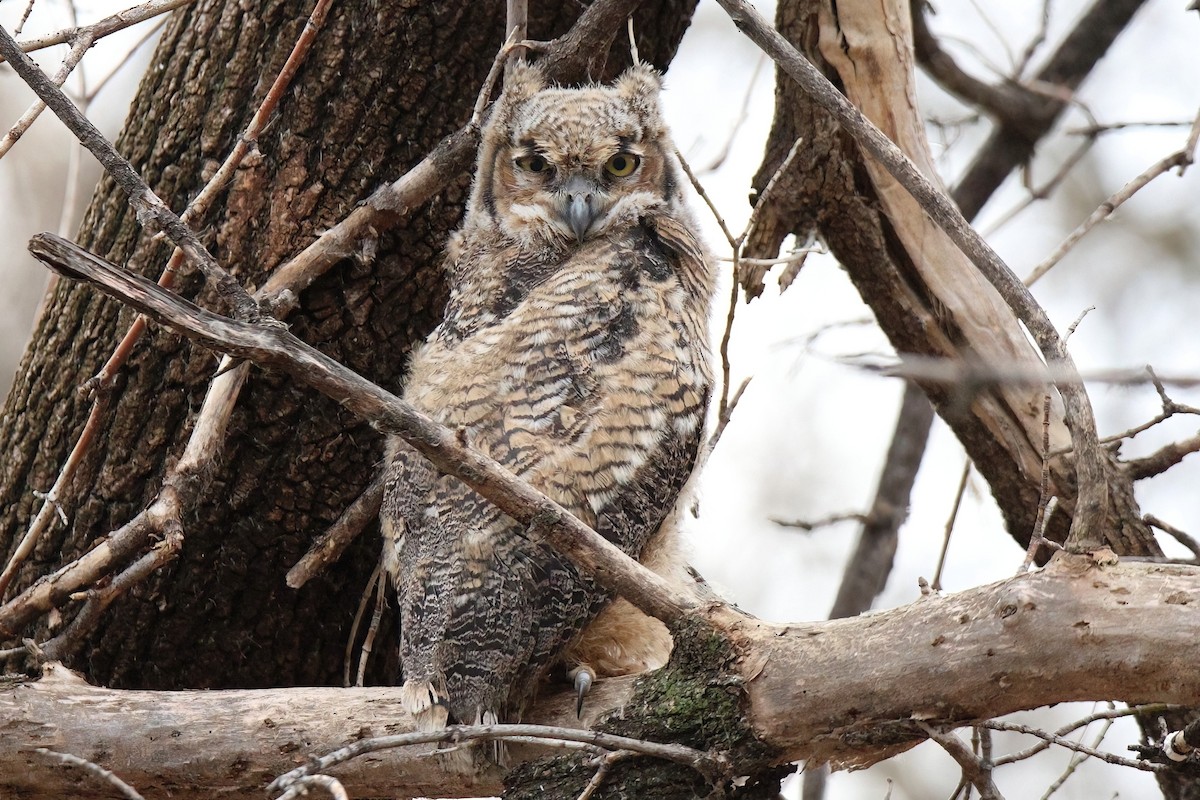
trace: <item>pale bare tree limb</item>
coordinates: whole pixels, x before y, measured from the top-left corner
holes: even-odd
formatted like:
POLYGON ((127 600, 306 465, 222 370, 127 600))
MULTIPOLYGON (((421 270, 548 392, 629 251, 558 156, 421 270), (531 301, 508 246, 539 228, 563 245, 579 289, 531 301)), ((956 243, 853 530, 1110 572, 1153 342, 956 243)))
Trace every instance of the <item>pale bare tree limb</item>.
MULTIPOLYGON (((1200 602, 1200 567, 1133 563, 1106 565, 1085 556, 1057 556, 1046 568, 957 594, 926 596, 905 607, 829 622, 778 624, 707 611, 735 641, 749 724, 777 763, 806 759, 839 767, 875 763, 926 739, 918 720, 941 731, 975 724, 1002 714, 1064 701, 1108 699, 1130 703, 1191 703, 1200 691, 1200 673, 1178 667, 1200 659, 1200 639, 1193 637, 1195 605, 1200 602)), ((30 762, 27 741, 69 752, 96 753, 96 742, 106 742, 105 768, 119 764, 123 778, 147 792, 163 785, 192 785, 190 800, 255 791, 314 755, 331 752, 361 738, 415 730, 395 687, 162 692, 122 691, 91 687, 52 665, 47 680, 0 685, 0 715, 8 726, 0 742, 0 792, 24 796, 32 782, 42 781, 48 798, 60 784, 30 762), (227 767, 240 759, 240 771, 227 767)), ((493 768, 471 775, 452 775, 426 752, 404 748, 346 762, 332 772, 355 797, 408 793, 429 796, 481 796, 499 789, 500 771, 493 768)), ((528 716, 528 721, 570 728, 591 727, 599 715, 621 711, 631 700, 635 678, 597 681, 582 721, 575 718, 575 696, 570 689, 545 697, 528 716)), ((1076 723, 1051 733, 1027 730, 1049 742, 1080 750, 1068 735, 1076 723)))

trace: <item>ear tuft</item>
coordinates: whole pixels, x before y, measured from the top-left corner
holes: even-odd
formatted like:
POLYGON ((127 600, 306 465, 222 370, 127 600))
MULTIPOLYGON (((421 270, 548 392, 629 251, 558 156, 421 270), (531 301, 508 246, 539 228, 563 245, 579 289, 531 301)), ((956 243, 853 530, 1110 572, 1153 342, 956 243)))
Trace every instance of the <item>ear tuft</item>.
POLYGON ((634 65, 625 71, 617 80, 615 85, 618 95, 628 103, 642 119, 647 128, 657 132, 650 135, 659 135, 662 122, 662 115, 659 103, 659 96, 662 86, 662 77, 652 66, 643 63, 634 65))
POLYGON ((544 71, 538 66, 522 61, 518 61, 510 65, 505 78, 502 99, 508 105, 513 105, 524 101, 545 88, 547 83, 544 71))

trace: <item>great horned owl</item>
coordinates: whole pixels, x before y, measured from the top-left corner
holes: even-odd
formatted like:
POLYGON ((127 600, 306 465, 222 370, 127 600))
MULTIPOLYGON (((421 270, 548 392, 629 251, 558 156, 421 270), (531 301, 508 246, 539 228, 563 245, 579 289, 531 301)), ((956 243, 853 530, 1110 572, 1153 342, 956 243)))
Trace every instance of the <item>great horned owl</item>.
MULTIPOLYGON (((700 450, 711 380, 707 328, 713 280, 710 261, 682 199, 679 169, 658 105, 659 76, 647 66, 632 67, 611 86, 550 87, 538 68, 521 64, 512 70, 482 134, 476 174, 463 225, 450 237, 445 258, 451 293, 443 322, 413 356, 403 396, 417 409, 464 434, 466 441, 545 493, 626 552, 662 571, 682 566, 666 525, 700 450)), ((593 674, 620 674, 660 665, 671 641, 662 625, 610 596, 553 549, 527 539, 526 530, 454 477, 442 476, 406 442, 390 441, 383 512, 384 557, 399 597, 405 703, 423 727, 519 719, 551 667, 575 670, 582 688, 593 674)))

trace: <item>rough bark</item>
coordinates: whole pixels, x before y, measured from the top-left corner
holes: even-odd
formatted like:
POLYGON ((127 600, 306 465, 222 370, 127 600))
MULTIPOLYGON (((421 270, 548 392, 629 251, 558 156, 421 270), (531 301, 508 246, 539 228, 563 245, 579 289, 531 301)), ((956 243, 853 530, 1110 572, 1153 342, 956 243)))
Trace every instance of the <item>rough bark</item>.
MULTIPOLYGON (((721 605, 709 610, 708 617, 735 644, 737 683, 708 681, 708 688, 733 696, 744 691, 746 720, 778 764, 805 758, 844 766, 869 764, 916 744, 925 737, 914 718, 932 725, 962 724, 1067 700, 1193 703, 1200 694, 1200 678, 1190 667, 1200 655, 1200 642, 1192 635, 1194 607, 1200 600, 1197 568, 1136 563, 1109 564, 1084 556, 1056 558, 1047 569, 949 596, 930 596, 904 607, 854 619, 789 625, 759 622, 721 605)), ((411 719, 398 707, 396 689, 312 689, 163 693, 99 689, 54 672, 39 682, 23 681, 0 689, 0 717, 10 721, 0 745, 0 790, 23 800, 71 794, 81 798, 106 796, 97 784, 77 778, 27 752, 34 745, 84 754, 153 797, 207 798, 260 789, 277 774, 360 738, 411 731, 411 719)), ((331 771, 358 797, 406 795, 454 796, 498 791, 499 772, 493 770, 468 776, 439 773, 413 751, 395 750, 350 762, 331 771)), ((593 726, 601 715, 642 716, 638 704, 653 695, 655 677, 599 682, 583 721, 575 720, 570 690, 545 698, 530 721, 568 726, 593 726)), ((733 774, 763 753, 740 741, 714 743, 733 757, 733 774)), ((672 703, 657 703, 660 715, 680 730, 684 695, 675 694, 672 703)), ((585 784, 592 771, 574 755, 558 761, 573 763, 585 784)), ((716 647, 697 653, 711 666, 716 647)), ((513 753, 519 761, 537 755, 526 750, 513 753)))
MULTIPOLYGON (((259 373, 250 380, 231 425, 228 448, 206 501, 185 520, 185 549, 171 568, 114 605, 74 666, 108 685, 151 687, 276 686, 338 682, 349 624, 377 552, 376 536, 364 534, 338 565, 297 592, 284 586, 285 572, 370 480, 381 451, 377 434, 337 406, 276 376, 259 373)), ((352 3, 338 4, 270 128, 201 233, 215 256, 251 287, 384 182, 402 173, 466 120, 502 37, 503 3, 352 3)), ((220 0, 202 0, 171 20, 117 146, 169 205, 180 209, 231 145, 286 56, 309 11, 309 3, 269 0, 251 6, 220 0)), ((215 363, 210 354, 164 332, 153 332, 143 340, 113 389, 114 409, 62 505, 71 523, 44 538, 10 594, 78 554, 140 510, 157 490, 165 465, 176 456, 215 363)), ((383 237, 373 258, 347 261, 308 289, 288 321, 293 332, 386 387, 398 386, 408 349, 436 323, 446 291, 436 261, 446 233, 458 220, 468 178, 464 162, 461 174, 430 204, 383 237)), ((0 420, 0 553, 8 554, 27 526, 36 501, 30 490, 49 488, 85 417, 90 403, 76 389, 95 373, 131 319, 130 312, 90 291, 62 281, 38 328, 0 420)), ((157 273, 169 252, 142 234, 120 194, 108 179, 99 186, 78 240, 88 248, 144 274, 157 273)), ((688 0, 663 0, 639 9, 641 58, 665 67, 691 14, 688 0)), ((530 36, 547 40, 566 31, 581 8, 574 4, 549 4, 532 18, 530 36)), ((606 75, 628 62, 627 45, 617 36, 606 75)), ((207 294, 193 278, 181 290, 206 302, 207 294)), ((17 633, 43 639, 49 631, 45 623, 17 633)), ((381 662, 379 677, 394 675, 394 666, 381 662)), ((377 643, 375 653, 390 652, 387 640, 377 643)))

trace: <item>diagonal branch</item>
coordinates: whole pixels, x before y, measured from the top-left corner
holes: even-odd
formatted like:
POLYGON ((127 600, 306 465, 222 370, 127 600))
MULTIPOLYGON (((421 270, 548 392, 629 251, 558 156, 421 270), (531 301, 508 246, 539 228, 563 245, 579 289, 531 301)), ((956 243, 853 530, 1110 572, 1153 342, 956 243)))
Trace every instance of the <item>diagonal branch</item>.
MULTIPOLYGON (((89 25, 69 28, 19 43, 21 50, 26 53, 61 44, 77 41, 85 37, 94 41, 159 15, 167 13, 182 6, 189 4, 195 0, 150 0, 139 5, 118 12, 89 25)), ((6 59, 0 58, 0 64, 6 59)))
MULTIPOLYGON (((400 435, 441 470, 460 479, 513 518, 529 526, 529 536, 544 539, 607 588, 617 592, 644 611, 671 624, 703 604, 696 594, 679 590, 625 554, 557 504, 489 458, 461 444, 453 431, 436 423, 401 400, 293 336, 280 322, 252 324, 211 313, 52 234, 41 234, 31 239, 30 252, 65 278, 87 282, 166 326, 215 350, 285 372, 342 404, 345 408, 374 423, 382 432, 400 435)), ((25 592, 47 592, 44 579, 25 592)), ((26 620, 0 620, 0 624, 15 628, 26 620)))
MULTIPOLYGON (((1070 373, 1075 371, 1074 363, 1061 336, 1024 285, 969 224, 952 202, 919 172, 905 154, 858 111, 815 67, 744 0, 718 0, 738 28, 757 44, 819 104, 840 122, 844 130, 903 186, 988 280, 1031 334, 1048 363, 1058 365, 1070 373)), ((1076 469, 1079 487, 1078 510, 1072 522, 1072 538, 1079 543, 1099 540, 1108 504, 1108 491, 1093 413, 1086 393, 1077 380, 1055 382, 1065 407, 1065 418, 1077 456, 1076 469)))
POLYGON ((20 46, 4 28, 0 25, 0 53, 19 75, 92 153, 127 195, 142 225, 164 230, 172 241, 184 251, 190 262, 200 269, 225 303, 242 319, 257 320, 261 315, 257 304, 227 271, 220 266, 191 229, 154 193, 128 161, 122 157, 100 132, 22 50, 20 46))

